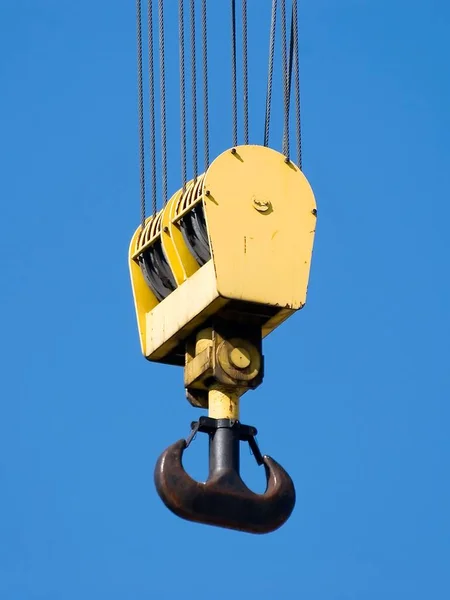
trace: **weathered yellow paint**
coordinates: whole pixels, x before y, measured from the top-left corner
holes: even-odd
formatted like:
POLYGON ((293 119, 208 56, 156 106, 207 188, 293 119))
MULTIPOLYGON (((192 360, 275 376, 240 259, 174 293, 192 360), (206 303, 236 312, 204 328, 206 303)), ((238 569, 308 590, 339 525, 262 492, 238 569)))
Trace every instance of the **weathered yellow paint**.
POLYGON ((151 246, 160 235, 161 229, 162 211, 159 211, 157 214, 146 219, 145 226, 143 231, 141 225, 135 232, 139 234, 135 239, 136 243, 134 245, 132 255, 130 252, 129 259, 137 260, 140 255, 151 246))
POLYGON ((160 360, 177 346, 179 342, 198 329, 204 321, 225 305, 228 301, 220 297, 217 291, 213 262, 209 261, 161 302, 154 307, 146 316, 145 343, 145 355, 152 360, 160 360))
POLYGON ((165 208, 162 212, 161 233, 161 240, 164 253, 170 265, 176 284, 179 285, 186 280, 186 273, 182 262, 173 240, 173 232, 170 228, 171 224, 171 214, 179 199, 182 194, 182 190, 180 190, 169 200, 165 208))
POLYGON ((195 355, 199 354, 208 348, 213 348, 213 341, 212 337, 213 335, 213 331, 212 327, 208 327, 203 329, 198 332, 196 336, 195 351, 195 355))
POLYGON ((316 204, 309 183, 298 167, 292 163, 286 163, 283 155, 269 148, 258 146, 239 146, 220 155, 196 182, 189 182, 184 193, 180 190, 172 197, 164 209, 148 221, 141 237, 141 227, 134 234, 130 247, 130 271, 142 351, 149 360, 164 361, 179 344, 202 326, 211 315, 219 313, 231 299, 280 308, 262 327, 262 337, 266 336, 305 304, 316 223, 316 204), (159 238, 178 287, 160 303, 148 287, 136 261, 141 252, 159 238), (202 202, 209 236, 212 259, 200 268, 185 243, 179 224, 179 218, 197 202, 202 202))
POLYGON ((239 395, 236 391, 225 389, 219 386, 216 386, 209 390, 208 395, 208 417, 216 419, 228 419, 239 420, 239 395))
POLYGON ((298 167, 291 163, 286 163, 283 155, 269 148, 258 146, 239 146, 235 152, 228 151, 219 156, 211 165, 205 175, 203 187, 209 194, 204 196, 204 209, 216 272, 218 293, 224 297, 299 310, 305 303, 316 222, 314 196, 307 180, 298 167))
POLYGON ((152 311, 158 304, 158 300, 145 281, 140 268, 136 261, 131 258, 134 254, 141 234, 142 228, 138 228, 132 238, 129 251, 129 268, 132 285, 133 295, 138 327, 141 349, 145 356, 146 350, 146 315, 152 311))
POLYGON ((262 337, 264 338, 291 316, 294 314, 295 310, 291 309, 285 309, 280 310, 262 326, 262 337))
MULTIPOLYGON (((185 280, 195 273, 199 268, 199 266, 195 259, 191 254, 184 240, 184 238, 177 221, 179 208, 183 194, 181 189, 176 195, 176 201, 167 207, 168 217, 168 224, 169 234, 173 244, 174 249, 177 254, 178 258, 183 270, 183 281, 185 280)), ((188 183, 186 189, 193 184, 193 182, 188 183)))

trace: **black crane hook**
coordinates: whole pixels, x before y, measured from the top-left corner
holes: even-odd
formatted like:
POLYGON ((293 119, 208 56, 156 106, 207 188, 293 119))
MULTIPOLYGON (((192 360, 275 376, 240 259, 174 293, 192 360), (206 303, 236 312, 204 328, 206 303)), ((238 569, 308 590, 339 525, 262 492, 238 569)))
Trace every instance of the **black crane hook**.
POLYGON ((201 417, 199 421, 192 424, 192 431, 187 440, 181 439, 170 446, 162 453, 157 462, 154 475, 155 483, 158 493, 165 505, 178 516, 187 520, 246 532, 262 534, 271 532, 282 526, 290 516, 295 504, 295 488, 291 478, 281 465, 269 456, 262 456, 255 440, 257 430, 253 427, 242 425, 239 421, 201 417), (209 476, 205 483, 197 482, 188 475, 182 465, 183 454, 197 432, 206 432, 209 436, 209 476), (239 473, 239 450, 240 440, 248 442, 259 465, 264 465, 266 476, 267 486, 264 494, 257 494, 251 491, 242 480, 239 473))

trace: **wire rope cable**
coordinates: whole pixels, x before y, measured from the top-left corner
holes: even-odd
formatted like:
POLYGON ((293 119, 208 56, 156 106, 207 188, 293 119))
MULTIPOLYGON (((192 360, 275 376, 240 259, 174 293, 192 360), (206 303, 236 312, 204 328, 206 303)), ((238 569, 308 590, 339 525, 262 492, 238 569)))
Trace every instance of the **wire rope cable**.
POLYGON ((292 16, 291 17, 290 37, 289 42, 289 49, 288 72, 288 95, 289 99, 291 98, 292 78, 293 63, 294 51, 294 24, 292 16))
POLYGON ((248 63, 247 18, 247 0, 242 0, 242 37, 243 79, 243 118, 244 140, 244 144, 249 144, 249 113, 248 106, 249 102, 248 93, 248 63))
POLYGON ((160 100, 161 122, 161 144, 162 166, 162 193, 164 206, 167 202, 167 142, 166 119, 165 77, 165 50, 164 27, 164 0, 159 0, 158 6, 159 24, 159 47, 160 69, 160 100))
POLYGON ((236 0, 231 0, 231 17, 232 51, 232 128, 233 146, 237 146, 238 140, 238 134, 237 130, 238 126, 237 91, 237 79, 236 56, 236 0))
POLYGON ((267 84, 266 101, 265 123, 264 132, 264 146, 268 147, 269 141, 271 106, 273 81, 274 61, 275 49, 276 27, 277 4, 277 0, 272 0, 272 8, 270 32, 269 45, 269 60, 267 84))
POLYGON ((144 112, 143 89, 143 73, 142 50, 142 27, 141 4, 141 0, 136 0, 136 26, 137 48, 137 62, 138 96, 138 118, 139 140, 140 183, 140 202, 142 227, 144 227, 146 215, 145 180, 145 158, 144 135, 144 112))
POLYGON ((197 83, 196 72, 196 36, 195 13, 195 0, 191 0, 190 5, 191 51, 191 75, 192 97, 192 147, 193 169, 193 177, 195 182, 197 180, 198 172, 197 125, 197 92, 196 87, 197 83))
POLYGON ((185 191, 187 178, 187 160, 186 156, 187 152, 186 147, 186 101, 185 78, 185 50, 184 27, 184 0, 179 0, 179 56, 180 78, 180 111, 181 165, 181 169, 183 192, 185 191))
POLYGON ((298 166, 302 171, 302 138, 301 123, 300 80, 299 57, 299 44, 298 21, 298 5, 297 0, 293 0, 292 7, 293 41, 294 39, 294 75, 295 97, 295 107, 296 129, 297 161, 298 166))
POLYGON ((289 143, 289 78, 287 60, 287 44, 286 21, 286 0, 281 0, 281 39, 282 61, 282 78, 284 102, 284 121, 283 144, 283 153, 286 157, 286 161, 289 161, 289 150, 290 152, 289 143))
POLYGON ((202 0, 201 10, 202 22, 202 50, 203 72, 203 93, 204 115, 204 153, 205 173, 209 165, 209 109, 208 86, 208 61, 207 38, 207 0, 202 0))
POLYGON ((153 19, 152 0, 148 0, 148 8, 147 12, 148 22, 148 61, 149 83, 149 117, 150 139, 150 154, 151 174, 152 196, 152 214, 155 215, 157 210, 157 187, 156 154, 155 112, 155 94, 154 71, 154 50, 153 19))

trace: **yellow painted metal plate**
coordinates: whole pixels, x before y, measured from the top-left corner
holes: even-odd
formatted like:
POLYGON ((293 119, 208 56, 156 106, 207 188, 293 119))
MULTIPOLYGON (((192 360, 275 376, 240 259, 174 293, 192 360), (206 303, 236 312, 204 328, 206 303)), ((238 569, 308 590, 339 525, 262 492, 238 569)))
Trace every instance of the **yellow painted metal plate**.
POLYGON ((298 167, 291 163, 286 163, 283 155, 269 148, 258 146, 239 146, 235 153, 228 151, 219 156, 211 165, 206 173, 203 185, 205 214, 216 274, 218 292, 222 297, 299 310, 305 303, 316 223, 316 204, 310 185, 298 167))
MULTIPOLYGON (((174 232, 171 227, 171 215, 182 194, 182 189, 175 194, 171 198, 165 207, 162 214, 161 233, 161 240, 164 254, 170 267, 176 283, 178 286, 186 280, 186 273, 179 255, 176 248, 173 237, 174 232)), ((181 235, 181 232, 177 232, 181 235)))
POLYGON ((145 348, 146 344, 145 340, 146 332, 146 316, 154 307, 158 305, 158 300, 145 281, 140 268, 133 257, 136 253, 136 249, 142 229, 138 228, 132 238, 129 250, 129 267, 135 308, 142 352, 145 354, 145 348))
POLYGON ((150 360, 160 360, 165 356, 190 334, 194 331, 212 314, 216 312, 227 303, 226 299, 221 298, 217 292, 215 275, 212 260, 208 262, 155 307, 146 315, 145 354, 150 360))
MULTIPOLYGON (((199 265, 188 249, 178 222, 178 209, 183 197, 182 189, 175 195, 177 200, 167 207, 168 213, 168 232, 175 250, 183 270, 183 282, 199 269, 199 265)), ((191 181, 188 185, 192 185, 191 181)))

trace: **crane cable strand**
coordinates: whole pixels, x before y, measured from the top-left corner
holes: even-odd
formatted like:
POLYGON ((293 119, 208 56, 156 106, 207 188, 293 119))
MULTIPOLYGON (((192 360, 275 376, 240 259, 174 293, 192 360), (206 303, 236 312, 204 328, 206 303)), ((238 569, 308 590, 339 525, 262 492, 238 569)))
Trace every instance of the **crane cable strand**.
POLYGON ((152 0, 148 0, 148 60, 149 82, 149 116, 150 138, 150 151, 151 173, 152 195, 152 214, 155 215, 157 210, 157 188, 156 155, 155 115, 155 96, 154 73, 154 49, 153 26, 153 21, 152 0))
POLYGON ((303 167, 302 160, 301 110, 300 91, 299 53, 298 15, 297 0, 293 0, 292 9, 293 36, 294 42, 294 74, 296 117, 296 133, 297 155, 297 163, 301 171, 303 167))
POLYGON ((202 48, 203 70, 203 92, 204 114, 204 153, 205 173, 209 165, 209 110, 208 87, 208 63, 207 40, 207 7, 206 0, 202 0, 202 48))
POLYGON ((249 144, 249 111, 248 106, 249 102, 248 95, 248 53, 247 30, 247 0, 242 0, 242 26, 243 66, 243 117, 244 139, 244 144, 249 144))
POLYGON ((293 13, 291 16, 290 38, 289 41, 289 49, 288 72, 288 95, 289 99, 291 98, 292 82, 293 61, 294 53, 294 28, 293 13))
POLYGON ((145 159, 144 136, 144 114, 143 91, 143 77, 142 54, 142 36, 141 13, 141 0, 136 0, 136 23, 137 45, 137 62, 138 96, 138 118, 139 140, 140 181, 140 191, 141 219, 142 227, 144 227, 146 214, 145 197, 145 159))
POLYGON ((232 45, 232 128, 233 146, 237 146, 238 140, 238 134, 237 130, 238 126, 237 91, 236 55, 236 0, 231 0, 231 11, 232 45))
POLYGON ((277 0, 272 0, 272 9, 269 44, 269 60, 267 84, 266 101, 265 123, 264 132, 264 146, 268 147, 269 141, 270 121, 273 79, 275 44, 276 24, 277 4, 277 0))
POLYGON ((185 191, 187 178, 187 160, 186 156, 187 152, 186 131, 186 101, 185 78, 185 50, 184 27, 184 0, 179 0, 179 55, 180 77, 180 118, 181 140, 181 169, 183 192, 185 191))
POLYGON ((198 172, 198 154, 197 145, 198 141, 197 128, 197 92, 196 88, 197 84, 196 71, 196 37, 195 14, 195 0, 191 0, 190 5, 191 50, 191 75, 192 97, 192 147, 193 169, 193 177, 195 182, 197 180, 198 172))
POLYGON ((294 59, 294 22, 293 17, 294 15, 293 6, 292 4, 291 25, 290 29, 289 50, 288 69, 287 74, 288 82, 287 87, 288 85, 288 128, 290 128, 289 116, 290 110, 291 99, 292 85, 293 63, 294 59))
POLYGON ((289 80, 287 58, 287 44, 286 21, 286 0, 281 0, 281 38, 282 60, 282 78, 284 102, 284 121, 283 144, 283 154, 285 155, 287 163, 289 160, 289 84, 289 80))
POLYGON ((165 51, 164 28, 164 12, 163 8, 164 0, 159 0, 158 8, 159 20, 159 36, 160 80, 160 100, 161 122, 161 136, 162 172, 162 192, 164 207, 167 202, 167 150, 166 111, 165 84, 165 51))

